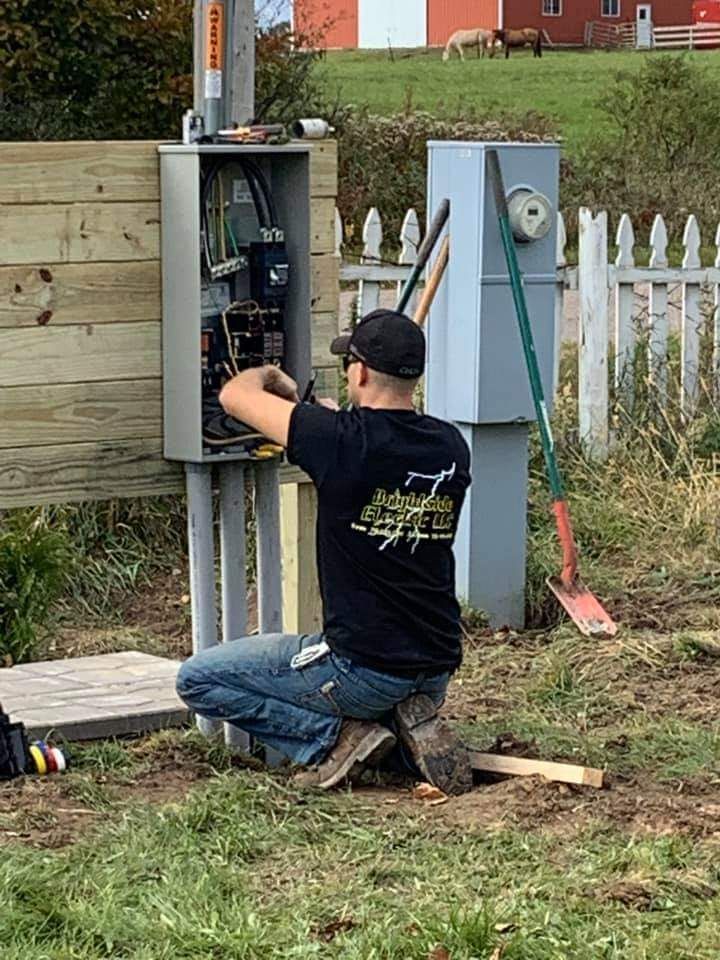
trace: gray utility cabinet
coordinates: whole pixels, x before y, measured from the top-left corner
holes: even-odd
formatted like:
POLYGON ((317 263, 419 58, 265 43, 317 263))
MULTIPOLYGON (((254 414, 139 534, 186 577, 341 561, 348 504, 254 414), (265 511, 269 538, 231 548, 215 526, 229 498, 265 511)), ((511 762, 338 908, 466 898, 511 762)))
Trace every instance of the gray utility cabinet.
POLYGON ((429 319, 426 395, 429 414, 455 421, 471 449, 473 482, 461 517, 455 547, 458 595, 472 607, 484 611, 494 627, 524 625, 527 524, 528 428, 535 415, 493 195, 486 168, 487 149, 497 149, 508 198, 529 198, 526 212, 544 214, 544 229, 534 234, 542 238, 516 244, 545 393, 550 407, 553 393, 559 147, 545 144, 430 142, 428 208, 430 216, 444 198, 450 199, 450 261, 445 280, 438 292, 429 319))
POLYGON ((549 199, 553 213, 552 228, 542 240, 516 244, 546 396, 551 402, 553 372, 559 153, 557 145, 500 143, 429 142, 429 211, 435 210, 442 198, 450 198, 451 263, 445 299, 433 312, 429 333, 428 403, 431 412, 465 424, 493 424, 532 421, 535 417, 493 196, 486 174, 486 150, 497 148, 508 196, 523 188, 542 194, 549 199))
MULTIPOLYGON (((277 220, 284 234, 289 274, 283 321, 282 367, 303 387, 311 375, 310 156, 307 144, 292 143, 282 146, 214 144, 166 144, 159 147, 161 176, 164 412, 164 454, 167 459, 196 463, 222 462, 248 458, 248 452, 240 447, 212 448, 204 441, 203 424, 204 396, 201 341, 203 327, 213 313, 217 319, 230 301, 250 297, 249 269, 235 274, 231 284, 229 277, 209 282, 202 269, 201 171, 222 159, 250 158, 265 176, 277 209, 277 220)), ((236 238, 239 246, 256 243, 262 239, 249 184, 230 166, 222 176, 222 197, 228 223, 227 236, 236 238)))

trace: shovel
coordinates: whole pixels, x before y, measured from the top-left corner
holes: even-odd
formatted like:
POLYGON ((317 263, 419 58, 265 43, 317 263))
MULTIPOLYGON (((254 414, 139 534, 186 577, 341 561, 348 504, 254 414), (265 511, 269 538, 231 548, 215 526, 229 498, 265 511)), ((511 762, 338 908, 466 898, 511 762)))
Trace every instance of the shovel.
POLYGON ((507 266, 509 271, 515 309, 520 331, 552 497, 558 535, 563 551, 563 567, 559 576, 547 579, 548 585, 579 629, 586 636, 614 636, 617 632, 617 626, 594 595, 584 584, 578 574, 578 554, 573 534, 568 507, 555 453, 555 448, 546 405, 521 274, 518 263, 514 240, 510 223, 506 196, 497 150, 489 150, 487 154, 488 174, 493 190, 507 266))

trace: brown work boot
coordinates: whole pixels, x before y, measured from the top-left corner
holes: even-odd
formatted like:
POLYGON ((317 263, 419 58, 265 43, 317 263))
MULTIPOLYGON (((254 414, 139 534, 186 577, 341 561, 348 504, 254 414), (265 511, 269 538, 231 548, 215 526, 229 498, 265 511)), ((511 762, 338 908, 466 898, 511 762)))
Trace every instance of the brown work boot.
POLYGON ((357 775, 368 765, 378 762, 396 744, 396 738, 390 730, 376 723, 349 719, 343 722, 337 742, 325 759, 317 766, 299 772, 292 779, 293 784, 299 787, 314 787, 327 790, 338 785, 352 775, 357 775))
POLYGON ((429 696, 417 693, 395 707, 395 718, 402 744, 409 750, 417 766, 428 782, 449 795, 458 795, 471 791, 473 784, 472 770, 468 750, 445 722, 439 718, 437 707, 429 696))

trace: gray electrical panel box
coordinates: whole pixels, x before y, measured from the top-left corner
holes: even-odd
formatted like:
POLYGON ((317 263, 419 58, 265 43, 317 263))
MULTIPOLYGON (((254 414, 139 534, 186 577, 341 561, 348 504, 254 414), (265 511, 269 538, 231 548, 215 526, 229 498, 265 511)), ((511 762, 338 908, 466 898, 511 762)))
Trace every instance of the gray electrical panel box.
POLYGON ((559 146, 546 144, 430 142, 428 209, 433 212, 444 198, 450 199, 450 264, 443 294, 437 298, 430 319, 427 387, 428 409, 434 415, 468 424, 496 424, 532 421, 535 415, 494 202, 486 168, 486 150, 497 149, 510 204, 511 217, 516 217, 517 249, 546 397, 552 398, 555 339, 556 246, 559 166, 559 146))
POLYGON ((287 146, 190 144, 160 145, 162 246, 164 418, 164 454, 167 459, 201 463, 253 458, 264 439, 225 414, 217 399, 223 384, 239 371, 266 363, 278 364, 304 387, 311 374, 310 205, 309 147, 293 142, 287 146))

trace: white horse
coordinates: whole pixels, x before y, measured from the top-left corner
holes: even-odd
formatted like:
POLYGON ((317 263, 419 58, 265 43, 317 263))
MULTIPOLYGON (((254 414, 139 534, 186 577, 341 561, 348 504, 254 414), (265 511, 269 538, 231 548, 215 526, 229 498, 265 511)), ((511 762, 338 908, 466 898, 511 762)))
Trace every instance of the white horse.
POLYGON ((492 52, 493 40, 493 31, 478 28, 474 29, 463 29, 455 31, 448 40, 443 55, 443 61, 448 61, 454 49, 459 55, 460 59, 464 61, 464 48, 477 48, 478 57, 485 55, 485 51, 492 52))

